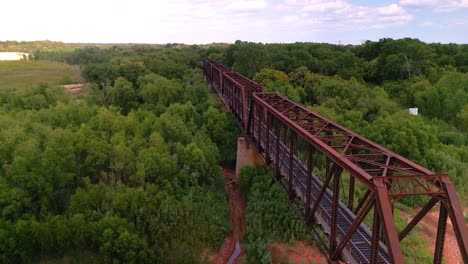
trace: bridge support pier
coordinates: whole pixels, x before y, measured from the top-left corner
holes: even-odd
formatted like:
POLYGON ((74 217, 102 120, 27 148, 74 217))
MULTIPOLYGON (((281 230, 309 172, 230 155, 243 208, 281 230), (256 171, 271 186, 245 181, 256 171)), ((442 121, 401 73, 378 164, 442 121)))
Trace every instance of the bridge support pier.
POLYGON ((257 150, 247 137, 239 137, 237 141, 237 148, 236 171, 236 176, 238 177, 241 169, 246 166, 252 165, 251 166, 266 164, 263 158, 260 154, 259 154, 257 150))

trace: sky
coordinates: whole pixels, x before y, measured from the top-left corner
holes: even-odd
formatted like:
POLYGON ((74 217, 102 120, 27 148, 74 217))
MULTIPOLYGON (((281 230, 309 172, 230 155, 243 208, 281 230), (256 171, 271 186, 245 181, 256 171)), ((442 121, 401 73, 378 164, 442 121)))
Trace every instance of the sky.
POLYGON ((199 44, 218 42, 232 43, 239 40, 268 43, 321 42, 336 44, 359 44, 366 40, 376 41, 384 37, 393 38, 412 37, 426 42, 457 43, 468 44, 468 0, 384 0, 380 1, 350 0, 328 1, 324 0, 185 0, 11 0, 0 3, 0 41, 11 40, 25 41, 42 40, 89 43, 176 43, 199 44))

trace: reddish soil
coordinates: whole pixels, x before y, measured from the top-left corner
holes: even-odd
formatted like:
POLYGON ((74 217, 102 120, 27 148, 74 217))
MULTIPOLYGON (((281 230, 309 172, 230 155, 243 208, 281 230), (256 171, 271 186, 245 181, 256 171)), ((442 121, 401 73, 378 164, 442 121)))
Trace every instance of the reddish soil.
POLYGON ((81 95, 82 92, 85 87, 89 85, 90 84, 70 84, 66 85, 62 85, 62 86, 70 95, 75 96, 81 95))
MULTIPOLYGON (((449 217, 447 221, 447 226, 445 240, 444 244, 443 257, 446 263, 453 264, 461 264, 463 263, 462 259, 453 229, 452 224, 449 217)), ((431 211, 421 220, 419 224, 422 228, 422 233, 423 237, 430 241, 430 249, 434 254, 435 248, 435 243, 437 235, 438 221, 438 211, 431 211)), ((415 213, 419 212, 420 208, 415 210, 415 213)), ((412 218, 413 217, 408 217, 408 223, 412 218)))
MULTIPOLYGON (((232 229, 230 233, 226 238, 221 248, 217 253, 210 255, 209 259, 212 263, 221 264, 227 263, 227 262, 233 253, 235 249, 236 243, 241 241, 245 230, 245 215, 246 203, 245 199, 240 192, 236 185, 237 177, 235 171, 226 168, 222 168, 222 172, 226 185, 228 195, 227 199, 231 209, 230 214, 230 220, 232 229)), ((240 256, 233 263, 242 263, 242 259, 243 255, 242 250, 240 256)))
POLYGON ((272 263, 306 263, 327 263, 326 257, 317 249, 300 241, 296 241, 290 245, 282 243, 274 243, 269 246, 272 256, 272 263))
POLYGON ((222 246, 219 251, 219 252, 213 254, 209 256, 209 261, 214 264, 225 264, 228 260, 232 254, 235 248, 236 240, 235 242, 233 238, 232 231, 226 238, 222 246))

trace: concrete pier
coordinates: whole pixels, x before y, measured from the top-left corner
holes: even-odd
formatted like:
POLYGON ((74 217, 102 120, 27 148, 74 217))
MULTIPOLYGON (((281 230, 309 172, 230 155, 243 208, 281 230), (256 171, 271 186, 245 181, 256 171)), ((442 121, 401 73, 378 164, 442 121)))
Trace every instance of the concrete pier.
POLYGON ((241 137, 239 137, 237 142, 238 146, 237 148, 236 171, 236 176, 239 176, 240 170, 244 167, 249 165, 253 166, 258 165, 262 165, 265 163, 263 157, 258 153, 256 149, 247 138, 241 137))

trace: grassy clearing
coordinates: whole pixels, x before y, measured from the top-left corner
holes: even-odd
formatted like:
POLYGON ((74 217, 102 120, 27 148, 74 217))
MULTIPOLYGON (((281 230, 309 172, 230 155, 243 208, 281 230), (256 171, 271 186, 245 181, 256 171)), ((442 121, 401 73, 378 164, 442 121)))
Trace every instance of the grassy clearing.
POLYGON ((56 84, 79 83, 83 82, 79 67, 62 63, 43 61, 0 61, 0 89, 24 89, 41 83, 56 84))

